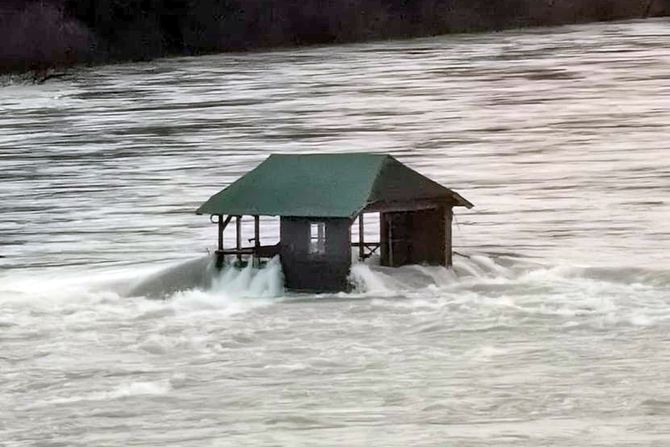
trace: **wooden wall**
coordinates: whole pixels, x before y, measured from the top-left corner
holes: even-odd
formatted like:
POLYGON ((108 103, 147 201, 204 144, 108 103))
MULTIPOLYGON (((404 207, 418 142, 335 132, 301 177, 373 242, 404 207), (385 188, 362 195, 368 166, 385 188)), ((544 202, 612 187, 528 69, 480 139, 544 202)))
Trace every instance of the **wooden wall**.
POLYGON ((396 267, 411 264, 444 265, 449 267, 452 262, 451 231, 452 207, 440 207, 434 209, 398 212, 386 212, 380 214, 381 260, 381 265, 396 267))
POLYGON ((327 219, 287 217, 282 217, 280 225, 280 254, 286 287, 290 289, 321 292, 344 291, 349 288, 348 278, 351 265, 351 220, 339 218, 327 219), (326 226, 326 245, 324 254, 310 254, 310 223, 324 222, 326 226))

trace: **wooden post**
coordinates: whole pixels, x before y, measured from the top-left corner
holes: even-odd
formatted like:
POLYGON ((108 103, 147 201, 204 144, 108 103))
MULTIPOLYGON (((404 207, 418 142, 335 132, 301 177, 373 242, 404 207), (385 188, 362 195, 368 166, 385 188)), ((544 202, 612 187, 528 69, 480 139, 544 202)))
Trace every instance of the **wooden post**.
POLYGON ((380 254, 381 258, 380 263, 383 266, 389 266, 389 228, 388 215, 382 212, 380 215, 380 243, 381 245, 380 250, 380 254))
POLYGON ((257 215, 255 216, 254 217, 254 236, 255 244, 254 244, 256 248, 260 247, 261 243, 260 242, 260 220, 258 215, 257 215))
POLYGON ((224 246, 224 242, 223 236, 226 224, 224 222, 223 215, 219 214, 218 217, 218 251, 216 255, 216 259, 215 262, 216 268, 220 270, 222 268, 224 261, 224 256, 222 252, 224 246))
POLYGON ((445 265, 448 267, 452 267, 453 263, 452 244, 452 232, 453 210, 454 209, 450 206, 444 208, 445 222, 444 221, 445 229, 445 265))
POLYGON ((257 249, 261 246, 260 239, 260 219, 258 215, 254 215, 254 246, 256 250, 254 250, 254 255, 251 257, 255 267, 260 267, 260 259, 258 255, 257 249))
MULTIPOLYGON (((236 248, 238 251, 241 250, 242 246, 242 235, 241 220, 242 216, 236 216, 236 248)), ((239 253, 238 252, 237 257, 238 261, 241 261, 242 257, 243 256, 239 253)))
POLYGON ((395 263, 394 254, 395 249, 394 232, 393 228, 394 222, 393 215, 388 213, 387 218, 388 218, 387 227, 388 252, 388 266, 396 267, 395 263))
POLYGON ((364 214, 362 213, 358 215, 359 223, 359 260, 364 262, 365 258, 364 234, 364 214))
POLYGON ((221 251, 223 250, 223 242, 224 224, 223 215, 218 215, 218 250, 221 251))
POLYGON ((224 240, 223 236, 225 229, 229 223, 233 216, 228 215, 224 221, 223 215, 218 215, 218 241, 216 259, 216 266, 218 270, 223 266, 224 256, 222 252, 223 250, 224 240))

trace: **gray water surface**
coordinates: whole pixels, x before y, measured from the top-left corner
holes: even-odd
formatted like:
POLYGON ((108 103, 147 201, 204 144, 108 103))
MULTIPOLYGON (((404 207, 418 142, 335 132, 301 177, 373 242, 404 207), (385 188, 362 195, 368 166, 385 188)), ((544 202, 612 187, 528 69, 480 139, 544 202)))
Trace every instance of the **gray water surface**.
MULTIPOLYGON (((84 69, 39 87, 7 81, 0 91, 0 342, 0 445, 290 446, 570 446, 581 445, 670 446, 670 30, 667 19, 178 59, 84 69), (165 301, 127 295, 154 280, 181 274, 196 282, 207 263, 205 252, 215 244, 215 226, 192 212, 200 203, 274 152, 350 152, 386 152, 464 195, 477 207, 457 212, 454 236, 458 255, 454 272, 420 266, 391 271, 357 265, 354 269, 355 293, 326 296, 292 295, 282 292, 277 265, 260 272, 226 272, 203 286, 171 293, 165 301)), ((262 223, 270 243, 278 226, 271 219, 262 223)))

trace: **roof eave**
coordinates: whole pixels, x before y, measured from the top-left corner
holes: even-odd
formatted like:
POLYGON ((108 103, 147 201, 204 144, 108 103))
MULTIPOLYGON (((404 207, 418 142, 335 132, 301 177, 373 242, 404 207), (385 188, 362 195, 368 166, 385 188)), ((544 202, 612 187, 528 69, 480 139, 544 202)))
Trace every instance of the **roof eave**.
POLYGON ((451 193, 456 200, 457 204, 453 206, 462 206, 467 208, 468 209, 474 208, 474 204, 469 201, 462 196, 458 193, 452 190, 450 190, 451 193))
POLYGON ((455 206, 462 206, 468 209, 472 209, 474 206, 474 204, 465 199, 461 197, 460 196, 458 205, 455 206))

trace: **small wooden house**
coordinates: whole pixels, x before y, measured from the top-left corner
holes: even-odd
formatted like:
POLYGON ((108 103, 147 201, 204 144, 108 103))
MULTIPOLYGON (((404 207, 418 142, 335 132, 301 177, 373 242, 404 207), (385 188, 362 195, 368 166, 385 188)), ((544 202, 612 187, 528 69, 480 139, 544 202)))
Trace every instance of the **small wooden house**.
POLYGON ((460 206, 471 208, 472 204, 457 193, 416 172, 389 155, 365 153, 331 154, 272 155, 254 169, 208 200, 198 208, 197 213, 211 215, 210 219, 218 225, 217 265, 221 266, 225 255, 248 256, 257 259, 279 255, 287 289, 313 291, 339 291, 348 289, 348 278, 352 261, 352 247, 357 250, 359 260, 364 261, 379 250, 381 265, 394 267, 410 264, 452 265, 452 227, 453 207, 460 206), (280 216, 280 243, 271 247, 260 244, 260 216, 280 216), (379 241, 365 241, 365 213, 379 213, 379 241), (254 246, 243 247, 241 236, 241 216, 254 216, 254 246), (224 249, 223 232, 234 217, 237 230, 237 243, 234 249, 224 249), (358 219, 358 241, 351 241, 351 228, 358 219))

